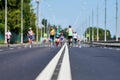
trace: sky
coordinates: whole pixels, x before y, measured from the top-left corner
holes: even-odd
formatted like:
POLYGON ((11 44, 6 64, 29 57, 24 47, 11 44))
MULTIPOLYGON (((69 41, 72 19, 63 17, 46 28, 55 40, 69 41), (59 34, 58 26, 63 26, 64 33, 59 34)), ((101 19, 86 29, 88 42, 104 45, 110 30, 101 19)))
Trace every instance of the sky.
MULTIPOLYGON (((83 35, 84 32, 89 25, 93 26, 92 25, 92 12, 93 10, 93 15, 94 21, 93 25, 96 26, 97 26, 97 5, 99 6, 98 9, 98 27, 105 29, 105 23, 104 25, 105 19, 105 0, 40 0, 40 12, 39 17, 41 22, 41 19, 45 18, 47 19, 49 23, 57 25, 61 25, 63 29, 64 28, 68 27, 70 24, 72 27, 78 34, 83 35), (89 17, 90 19, 90 25, 89 22, 89 17)), ((110 30, 110 31, 113 37, 114 36, 116 31, 116 0, 107 0, 107 7, 106 29, 110 30)), ((118 35, 120 38, 120 1, 118 0, 118 35)), ((32 3, 34 8, 37 7, 36 2, 36 0, 33 0, 32 3)))

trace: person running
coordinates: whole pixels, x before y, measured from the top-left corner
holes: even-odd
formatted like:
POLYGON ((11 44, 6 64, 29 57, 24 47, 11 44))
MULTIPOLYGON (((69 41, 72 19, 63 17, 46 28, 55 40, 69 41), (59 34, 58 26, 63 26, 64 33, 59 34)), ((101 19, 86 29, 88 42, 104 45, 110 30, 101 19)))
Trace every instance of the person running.
POLYGON ((73 28, 72 30, 71 25, 69 25, 69 27, 66 31, 68 34, 68 42, 70 49, 72 47, 72 43, 73 33, 73 28))
POLYGON ((60 38, 59 40, 60 36, 60 30, 58 26, 56 28, 56 37, 55 44, 56 42, 56 46, 57 48, 60 42, 60 38))
POLYGON ((54 47, 54 38, 56 33, 54 28, 52 27, 51 26, 50 33, 50 39, 51 47, 54 47))
POLYGON ((30 49, 31 47, 31 46, 34 40, 34 33, 32 29, 33 28, 29 28, 28 35, 27 33, 29 44, 30 49))
POLYGON ((11 35, 12 35, 9 29, 8 30, 5 35, 6 35, 8 47, 10 47, 10 43, 11 35))
POLYGON ((60 40, 61 48, 63 46, 65 39, 63 33, 61 31, 60 40))
POLYGON ((78 35, 75 31, 73 35, 74 42, 75 48, 77 45, 77 43, 78 35))

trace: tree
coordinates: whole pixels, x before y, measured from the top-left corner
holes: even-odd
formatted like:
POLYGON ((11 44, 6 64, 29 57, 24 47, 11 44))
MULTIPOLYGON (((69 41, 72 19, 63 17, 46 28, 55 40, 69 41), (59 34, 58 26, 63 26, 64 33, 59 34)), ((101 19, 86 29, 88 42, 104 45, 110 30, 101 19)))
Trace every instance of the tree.
MULTIPOLYGON (((85 31, 84 33, 86 37, 88 33, 89 35, 90 36, 90 40, 92 40, 92 29, 94 28, 94 40, 97 40, 97 28, 96 27, 88 27, 85 31), (90 34, 89 34, 89 30, 90 30, 90 34)), ((104 40, 104 32, 105 30, 101 28, 99 28, 99 40, 104 40)), ((107 37, 106 35, 107 39, 111 39, 111 34, 109 30, 106 31, 107 35, 107 37)))
MULTIPOLYGON (((13 35, 15 38, 20 34, 21 28, 21 0, 7 0, 8 2, 7 1, 8 12, 7 10, 8 14, 7 13, 8 18, 7 16, 8 22, 7 20, 7 25, 10 29, 12 33, 16 34, 15 36, 13 35)), ((32 0, 24 0, 23 5, 23 28, 24 26, 23 31, 23 35, 26 36, 28 30, 30 26, 31 28, 32 26, 33 31, 36 32, 36 27, 35 23, 36 19, 35 12, 34 14, 33 9, 29 8, 33 6, 30 5, 30 1, 32 0)), ((3 36, 4 34, 4 28, 1 27, 4 25, 5 25, 5 16, 4 18, 5 14, 5 0, 0 0, 0 24, 3 24, 1 25, 0 25, 1 29, 0 27, 0 32, 1 32, 3 36)), ((24 39, 26 38, 25 36, 24 39)))

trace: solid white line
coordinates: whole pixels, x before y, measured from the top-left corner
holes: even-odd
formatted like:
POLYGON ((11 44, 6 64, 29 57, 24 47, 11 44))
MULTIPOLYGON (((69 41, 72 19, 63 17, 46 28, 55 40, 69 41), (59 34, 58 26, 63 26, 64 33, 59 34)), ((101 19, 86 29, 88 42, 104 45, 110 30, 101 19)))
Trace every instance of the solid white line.
POLYGON ((49 63, 45 68, 38 76, 35 80, 50 80, 52 76, 56 66, 60 57, 65 46, 65 43, 62 48, 60 50, 56 55, 49 63))
POLYGON ((72 80, 71 72, 70 65, 69 55, 68 50, 67 44, 66 44, 64 57, 62 63, 61 68, 59 73, 58 78, 57 80, 72 80))

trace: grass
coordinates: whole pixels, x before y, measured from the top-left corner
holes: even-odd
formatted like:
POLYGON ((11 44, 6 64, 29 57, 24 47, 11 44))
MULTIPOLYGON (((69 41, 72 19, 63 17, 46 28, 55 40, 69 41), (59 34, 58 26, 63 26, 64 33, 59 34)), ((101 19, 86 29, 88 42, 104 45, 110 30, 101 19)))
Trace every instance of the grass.
POLYGON ((2 40, 0 40, 0 45, 4 44, 4 41, 2 40))

